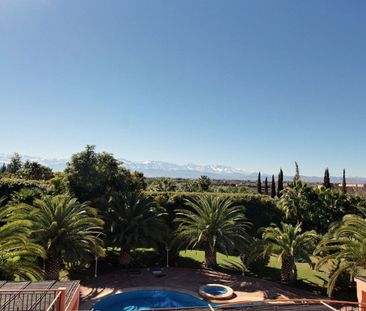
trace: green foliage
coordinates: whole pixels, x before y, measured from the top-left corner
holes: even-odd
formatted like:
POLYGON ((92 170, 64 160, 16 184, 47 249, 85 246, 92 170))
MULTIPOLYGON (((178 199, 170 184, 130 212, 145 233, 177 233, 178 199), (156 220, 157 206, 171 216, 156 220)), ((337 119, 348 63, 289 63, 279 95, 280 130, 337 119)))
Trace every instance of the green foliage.
POLYGON ((282 192, 282 196, 278 202, 278 206, 282 209, 285 214, 287 220, 291 221, 292 223, 301 222, 305 229, 314 229, 321 233, 325 233, 332 222, 340 220, 346 213, 352 211, 352 206, 356 204, 351 202, 354 198, 349 197, 339 192, 323 188, 316 189, 300 181, 289 183, 287 186, 282 192))
POLYGON ((188 180, 180 184, 179 190, 183 192, 198 192, 200 188, 200 187, 197 181, 192 180, 188 180))
MULTIPOLYGON (((281 210, 276 205, 276 201, 269 197, 256 194, 246 193, 214 193, 210 192, 210 196, 221 198, 230 198, 235 205, 240 205, 245 207, 245 214, 249 222, 253 224, 253 226, 247 230, 252 235, 256 235, 259 228, 268 226, 271 222, 280 223, 283 217, 281 210)), ((176 209, 187 209, 187 200, 191 200, 203 195, 201 192, 156 192, 147 191, 146 194, 154 198, 154 200, 166 210, 169 215, 171 215, 170 220, 173 221, 176 209)))
POLYGON ((21 171, 22 165, 22 161, 20 156, 18 153, 14 153, 14 154, 11 158, 9 163, 7 166, 7 172, 11 174, 16 174, 20 169, 21 171))
POLYGON ((173 179, 164 177, 160 178, 159 178, 153 181, 149 187, 149 190, 153 191, 168 192, 175 191, 177 187, 173 179))
POLYGON ((282 195, 282 191, 284 188, 284 181, 283 172, 281 168, 278 176, 277 189, 277 196, 279 199, 282 195))
POLYGON ((27 161, 23 164, 21 169, 17 171, 16 175, 20 178, 34 180, 48 180, 52 178, 53 178, 54 174, 53 175, 52 169, 39 163, 34 161, 30 162, 31 161, 27 161))
MULTIPOLYGON (((101 233, 103 222, 97 215, 96 210, 92 208, 86 203, 79 203, 76 198, 73 198, 67 195, 59 195, 55 196, 46 196, 41 199, 35 199, 33 206, 26 206, 29 214, 27 218, 31 221, 32 235, 37 242, 45 248, 47 257, 46 260, 46 278, 58 278, 59 266, 62 261, 74 263, 87 262, 96 255, 103 255, 102 240, 98 237, 101 233), (47 270, 48 266, 52 266, 55 270, 47 270)), ((21 205, 19 207, 23 207, 26 205, 21 205)))
POLYGON ((33 204, 34 200, 38 198, 39 199, 40 198, 42 193, 37 189, 35 188, 23 188, 18 191, 13 193, 11 196, 11 200, 10 204, 15 205, 22 203, 31 204, 29 205, 33 204))
POLYGON ((315 231, 309 231, 302 233, 300 223, 293 227, 291 224, 281 223, 281 226, 273 225, 264 229, 263 234, 263 239, 266 244, 265 253, 268 254, 274 254, 278 255, 281 261, 281 275, 282 281, 287 283, 295 281, 297 278, 297 271, 295 263, 295 260, 301 259, 311 264, 310 253, 311 255, 315 247, 315 243, 318 237, 315 231))
POLYGON ((241 252, 242 253, 240 257, 244 268, 254 273, 260 272, 264 267, 268 265, 270 258, 269 254, 265 253, 265 248, 266 244, 261 240, 257 238, 250 238, 249 243, 245 245, 245 246, 241 252))
POLYGON ((52 169, 37 162, 33 161, 26 161, 24 164, 19 154, 15 153, 12 157, 9 164, 6 167, 4 164, 1 170, 1 173, 6 173, 10 177, 14 177, 23 179, 34 180, 48 180, 52 178, 53 174, 52 169))
POLYGON ((238 184, 230 184, 226 185, 212 185, 211 187, 211 191, 213 192, 222 193, 226 193, 230 194, 235 193, 247 193, 249 192, 248 188, 244 185, 238 184))
POLYGON ((163 214, 161 210, 156 205, 154 201, 151 197, 147 197, 141 193, 130 192, 128 193, 113 193, 108 203, 108 209, 103 214, 105 221, 106 237, 108 245, 121 248, 122 264, 129 264, 130 259, 129 254, 130 250, 139 247, 156 247, 156 242, 163 242, 168 230, 162 218, 163 214))
POLYGON ((345 215, 341 222, 335 223, 332 225, 327 235, 325 235, 318 247, 315 254, 321 256, 320 260, 317 264, 318 269, 327 264, 332 263, 336 266, 331 272, 328 288, 328 295, 330 296, 336 285, 337 280, 345 273, 349 273, 352 278, 358 275, 364 269, 366 269, 366 249, 365 245, 366 237, 366 219, 362 217, 354 215, 345 215))
POLYGON ((264 194, 268 195, 269 193, 268 183, 268 179, 266 176, 264 186, 264 194))
POLYGON ((317 209, 311 206, 318 203, 317 196, 313 188, 309 186, 301 181, 295 181, 288 184, 286 188, 282 191, 282 195, 278 203, 279 207, 284 211, 286 218, 292 220, 302 222, 306 221, 309 217, 309 213, 317 209))
POLYGON ((94 145, 87 145, 84 151, 78 153, 73 155, 65 170, 65 176, 69 190, 73 194, 82 202, 89 201, 94 201, 102 197, 108 198, 113 191, 122 191, 135 190, 136 185, 143 187, 143 183, 141 183, 141 176, 133 176, 127 169, 123 168, 121 162, 114 158, 112 154, 104 152, 96 153, 94 145))
POLYGON ((29 189, 35 189, 41 191, 39 192, 49 193, 53 191, 52 186, 49 181, 37 180, 28 180, 10 177, 0 177, 0 196, 5 196, 10 197, 13 192, 19 191, 24 188, 29 189))
POLYGON ((295 160, 295 172, 294 179, 292 180, 296 181, 299 181, 300 179, 300 173, 298 164, 295 160))
POLYGON ((262 194, 262 187, 261 178, 261 174, 259 171, 257 181, 257 192, 260 194, 262 194))
POLYGON ((36 256, 44 257, 45 253, 42 247, 32 242, 29 237, 31 225, 32 225, 30 221, 23 219, 26 213, 23 209, 16 206, 4 206, 5 199, 0 197, 0 279, 4 279, 13 280, 17 278, 26 279, 41 279, 43 275, 35 260, 36 256))
POLYGON ((276 187, 274 175, 272 175, 271 188, 271 196, 273 199, 276 195, 276 187))
POLYGON ((324 178, 323 185, 326 189, 330 189, 331 188, 330 177, 329 170, 330 169, 326 168, 324 174, 324 178))
POLYGON ((202 175, 198 180, 198 184, 201 190, 201 191, 206 192, 204 191, 209 191, 210 189, 211 183, 212 183, 210 178, 208 176, 204 175, 202 175))
POLYGON ((187 243, 187 247, 200 248, 204 249, 206 253, 206 266, 216 265, 216 252, 220 251, 227 253, 238 248, 245 243, 248 238, 247 230, 250 224, 245 218, 244 207, 236 204, 229 198, 224 198, 202 195, 186 201, 187 205, 190 209, 178 209, 175 221, 179 224, 177 231, 178 237, 187 243), (213 257, 208 259, 207 253, 213 257))
POLYGON ((345 195, 347 192, 347 188, 346 177, 346 173, 344 168, 343 170, 342 185, 342 191, 345 195))
POLYGON ((50 180, 50 184, 52 185, 55 194, 64 194, 68 192, 69 191, 66 177, 64 173, 62 172, 57 172, 53 175, 55 176, 50 180))

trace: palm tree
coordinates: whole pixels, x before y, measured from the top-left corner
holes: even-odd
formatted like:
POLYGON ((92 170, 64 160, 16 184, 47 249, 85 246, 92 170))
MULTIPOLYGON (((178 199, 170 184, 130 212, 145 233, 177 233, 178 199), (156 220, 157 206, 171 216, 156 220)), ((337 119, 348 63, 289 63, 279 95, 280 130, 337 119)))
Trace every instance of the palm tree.
POLYGON ((281 280, 286 284, 297 280, 297 270, 295 260, 300 259, 300 258, 311 264, 310 254, 314 248, 314 243, 317 239, 317 235, 315 231, 308 231, 301 234, 301 225, 292 226, 291 224, 281 223, 280 227, 274 224, 264 229, 262 237, 266 245, 265 250, 266 254, 278 254, 281 261, 281 280))
POLYGON ((22 219, 23 211, 15 206, 4 206, 5 198, 0 198, 0 279, 14 279, 18 277, 22 279, 42 279, 42 271, 36 263, 36 256, 44 257, 45 253, 42 247, 32 242, 29 238, 31 223, 29 220, 22 219))
POLYGON ((334 223, 330 228, 328 234, 326 234, 316 249, 315 254, 321 257, 316 266, 317 270, 327 264, 332 263, 337 267, 332 273, 328 285, 328 294, 330 297, 338 279, 344 272, 349 272, 353 278, 361 272, 361 269, 366 269, 366 219, 355 215, 346 215, 340 223, 334 223))
POLYGON ((216 256, 216 251, 221 251, 227 254, 230 250, 241 248, 242 244, 248 239, 247 230, 250 224, 246 219, 243 206, 237 205, 229 198, 203 195, 187 201, 188 209, 178 209, 176 220, 179 224, 177 229, 178 237, 187 242, 187 247, 202 247, 205 253, 205 266, 212 267, 217 265, 216 256))
POLYGON ((102 229, 103 221, 97 217, 97 212, 86 203, 79 203, 76 198, 66 195, 58 195, 54 196, 46 196, 42 199, 36 199, 30 209, 29 219, 32 223, 33 236, 38 243, 44 247, 46 251, 45 267, 45 274, 47 279, 58 279, 62 262, 69 262, 71 263, 87 261, 95 255, 104 255, 104 250, 102 246, 102 241, 99 237, 102 229))
POLYGON ((161 192, 171 192, 176 190, 176 185, 173 179, 164 177, 162 177, 157 179, 150 185, 149 190, 161 192))
POLYGON ((162 218, 163 213, 156 205, 152 197, 147 197, 140 193, 132 192, 128 193, 114 193, 110 200, 108 209, 104 216, 106 222, 107 236, 109 245, 116 246, 121 248, 120 259, 121 264, 128 265, 131 261, 131 250, 138 247, 156 247, 156 243, 164 240, 165 233, 167 232, 167 228, 162 218))
POLYGON ((286 219, 296 220, 296 222, 300 222, 305 223, 309 222, 313 217, 312 213, 318 209, 318 198, 313 188, 304 183, 300 180, 294 181, 288 184, 286 188, 282 191, 282 195, 278 203, 279 206, 283 211, 285 213, 286 219))

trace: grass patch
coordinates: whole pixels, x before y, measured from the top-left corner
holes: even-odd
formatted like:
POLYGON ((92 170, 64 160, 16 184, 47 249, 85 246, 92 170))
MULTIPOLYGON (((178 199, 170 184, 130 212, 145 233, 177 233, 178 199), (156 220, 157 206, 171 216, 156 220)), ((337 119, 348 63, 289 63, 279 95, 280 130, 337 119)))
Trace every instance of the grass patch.
MULTIPOLYGON (((312 286, 323 288, 328 280, 328 276, 323 272, 314 271, 309 264, 305 263, 296 263, 298 271, 298 281, 312 286)), ((271 256, 270 259, 269 264, 261 270, 261 272, 256 274, 248 273, 246 274, 260 278, 275 281, 280 281, 280 272, 281 264, 277 256, 271 256)), ((239 257, 235 256, 227 256, 221 253, 217 253, 217 260, 219 268, 227 270, 234 269, 232 270, 236 270, 239 268, 234 268, 241 265, 241 261, 239 257)), ((181 258, 188 259, 195 261, 198 265, 202 264, 204 260, 204 252, 197 250, 188 250, 186 251, 181 251, 179 254, 181 258)))

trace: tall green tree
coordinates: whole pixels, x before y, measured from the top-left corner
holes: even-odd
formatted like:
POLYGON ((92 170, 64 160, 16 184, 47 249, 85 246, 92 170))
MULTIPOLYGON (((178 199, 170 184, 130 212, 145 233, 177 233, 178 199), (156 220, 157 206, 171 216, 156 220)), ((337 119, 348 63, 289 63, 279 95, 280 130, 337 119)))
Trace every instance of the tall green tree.
POLYGON ((268 183, 268 179, 266 176, 264 186, 264 192, 267 196, 269 193, 268 183))
POLYGON ((152 197, 147 197, 141 193, 130 192, 124 193, 113 193, 109 201, 108 209, 104 215, 106 237, 108 245, 120 248, 120 263, 127 266, 131 261, 131 250, 140 247, 156 247, 157 242, 164 242, 165 236, 167 232, 167 228, 162 217, 164 213, 156 204, 152 197))
POLYGON ((343 273, 348 272, 351 276, 352 280, 355 277, 360 275, 366 268, 366 249, 365 245, 366 237, 366 219, 360 216, 352 215, 346 215, 341 222, 335 223, 333 225, 318 245, 315 255, 319 255, 320 259, 315 267, 319 269, 323 267, 332 264, 336 266, 336 269, 332 271, 328 285, 328 295, 331 296, 338 279, 343 273))
POLYGON ((211 184, 212 183, 210 178, 208 176, 204 175, 203 175, 198 179, 198 183, 200 187, 201 191, 205 192, 208 191, 209 191, 211 184))
POLYGON ((342 185, 342 191, 345 195, 347 192, 347 188, 346 177, 346 173, 344 168, 343 170, 342 185))
POLYGON ((262 185, 261 178, 261 174, 259 171, 258 175, 257 184, 257 192, 260 194, 262 194, 262 185))
POLYGON ((273 199, 276 195, 276 188, 275 179, 274 175, 272 175, 271 188, 271 196, 273 199))
POLYGON ((45 256, 45 251, 40 245, 36 244, 30 239, 30 235, 32 223, 28 220, 25 219, 26 212, 25 210, 14 205, 5 205, 5 198, 0 198, 0 279, 13 280, 17 278, 26 279, 41 279, 43 276, 42 269, 37 265, 36 258, 45 256))
POLYGON ((26 161, 23 166, 22 169, 17 172, 17 176, 21 177, 22 178, 36 180, 48 180, 54 177, 54 175, 51 168, 50 168, 39 163, 35 161, 26 161))
POLYGON ((277 197, 279 197, 279 199, 282 195, 282 191, 284 188, 283 181, 284 183, 283 176, 283 172, 281 168, 280 171, 278 175, 277 192, 277 197))
POLYGON ((295 160, 295 170, 294 181, 299 181, 300 179, 300 173, 298 164, 295 160))
POLYGON ((79 203, 76 198, 73 198, 67 195, 58 195, 56 196, 46 196, 42 199, 36 199, 32 206, 28 206, 29 212, 28 218, 32 225, 32 235, 36 242, 43 246, 46 251, 45 268, 45 274, 47 279, 58 279, 61 267, 64 262, 73 263, 85 263, 94 258, 95 255, 104 256, 103 242, 100 237, 103 226, 103 221, 97 216, 97 212, 86 203, 79 203))
POLYGON ((9 163, 7 166, 7 172, 11 174, 15 174, 20 170, 21 170, 23 164, 22 163, 21 157, 18 153, 14 153, 14 154, 11 158, 9 163))
POLYGON ((324 178, 323 185, 326 189, 330 189, 331 188, 330 177, 329 170, 330 169, 326 168, 324 174, 324 178))
POLYGON ((0 174, 1 172, 2 174, 6 172, 7 170, 6 164, 4 163, 3 163, 0 170, 0 174))
POLYGON ((300 224, 293 226, 282 222, 280 227, 274 224, 264 229, 263 235, 262 237, 266 245, 265 250, 265 254, 274 254, 278 255, 281 262, 281 280, 285 283, 290 283, 297 280, 297 268, 295 262, 298 259, 302 259, 310 264, 311 262, 310 256, 315 248, 315 242, 317 239, 317 234, 313 231, 302 232, 300 224))
POLYGON ((73 155, 65 170, 65 178, 70 192, 77 197, 79 201, 83 202, 88 201, 94 202, 98 199, 102 197, 108 198, 112 192, 117 191, 135 190, 130 188, 135 185, 132 181, 131 173, 123 167, 121 162, 114 158, 112 154, 104 152, 99 153, 95 152, 95 145, 87 145, 84 151, 78 153, 73 155))
POLYGON ((205 265, 208 267, 213 267, 217 265, 216 252, 220 251, 227 254, 232 250, 241 248, 248 240, 247 230, 251 224, 246 220, 243 206, 238 205, 229 198, 221 197, 215 197, 203 195, 186 201, 189 209, 178 209, 177 214, 176 221, 178 225, 177 233, 179 238, 186 242, 188 247, 203 249, 205 253, 205 265))

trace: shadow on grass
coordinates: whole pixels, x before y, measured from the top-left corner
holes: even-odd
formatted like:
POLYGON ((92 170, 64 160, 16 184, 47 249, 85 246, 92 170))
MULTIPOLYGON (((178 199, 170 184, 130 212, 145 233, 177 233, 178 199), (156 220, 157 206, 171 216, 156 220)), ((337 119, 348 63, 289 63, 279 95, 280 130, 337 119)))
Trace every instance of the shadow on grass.
MULTIPOLYGON (((251 277, 258 278, 264 280, 275 282, 281 285, 281 269, 277 268, 265 266, 258 269, 251 271, 245 271, 245 275, 251 277)), ((312 293, 312 294, 326 296, 326 288, 315 283, 304 279, 298 279, 297 281, 291 284, 288 284, 289 287, 293 287, 298 289, 305 290, 312 293)), ((243 266, 239 264, 228 261, 226 261, 222 268, 224 272, 229 273, 242 274, 243 266)), ((322 280, 325 285, 327 281, 323 278, 319 276, 315 276, 322 280)))

